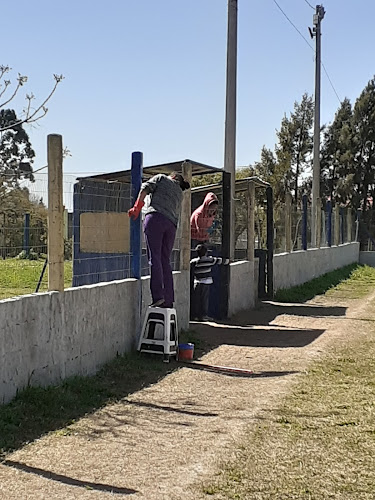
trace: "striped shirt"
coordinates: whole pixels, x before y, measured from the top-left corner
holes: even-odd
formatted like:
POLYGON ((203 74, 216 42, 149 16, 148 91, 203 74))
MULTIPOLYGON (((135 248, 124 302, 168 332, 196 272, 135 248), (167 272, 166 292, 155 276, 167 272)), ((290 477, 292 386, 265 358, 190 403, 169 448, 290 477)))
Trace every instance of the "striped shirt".
POLYGON ((190 264, 193 265, 194 279, 194 283, 209 284, 213 284, 212 275, 212 267, 216 264, 220 265, 221 264, 225 265, 229 264, 229 259, 224 259, 221 257, 215 257, 205 255, 207 256, 199 257, 195 258, 190 261, 190 264))

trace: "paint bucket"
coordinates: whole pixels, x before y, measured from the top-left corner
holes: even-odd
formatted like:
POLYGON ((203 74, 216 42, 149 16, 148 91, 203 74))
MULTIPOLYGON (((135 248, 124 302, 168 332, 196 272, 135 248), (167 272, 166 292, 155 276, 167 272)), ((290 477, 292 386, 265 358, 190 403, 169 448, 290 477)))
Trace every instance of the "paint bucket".
POLYGON ((178 359, 184 361, 190 361, 193 359, 194 349, 194 344, 192 343, 189 343, 185 344, 179 344, 178 347, 178 359))

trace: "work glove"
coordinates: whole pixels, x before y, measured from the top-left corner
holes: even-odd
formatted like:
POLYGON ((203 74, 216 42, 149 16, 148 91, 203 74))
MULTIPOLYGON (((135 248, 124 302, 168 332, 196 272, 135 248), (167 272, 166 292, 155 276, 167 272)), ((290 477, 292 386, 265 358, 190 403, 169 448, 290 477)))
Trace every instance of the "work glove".
POLYGON ((143 206, 144 206, 144 202, 139 200, 137 200, 134 205, 128 212, 129 217, 130 217, 134 220, 136 220, 138 217, 141 211, 143 206))

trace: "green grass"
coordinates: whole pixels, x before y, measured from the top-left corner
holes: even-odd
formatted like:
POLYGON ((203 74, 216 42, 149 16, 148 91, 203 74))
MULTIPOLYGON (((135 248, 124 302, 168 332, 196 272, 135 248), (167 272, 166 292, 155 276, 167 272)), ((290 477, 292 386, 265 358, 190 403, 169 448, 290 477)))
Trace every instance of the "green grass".
POLYGON ((375 337, 362 344, 356 343, 319 363, 315 363, 282 407, 264 411, 253 432, 249 433, 239 448, 234 462, 223 467, 215 480, 203 486, 203 492, 210 498, 245 500, 250 499, 264 499, 325 500, 329 498, 342 499, 373 499, 375 488, 375 389, 375 337))
POLYGON ((46 388, 34 388, 30 387, 18 394, 16 398, 6 405, 0 406, 0 458, 9 452, 51 431, 62 433, 69 433, 69 426, 82 416, 104 406, 110 402, 116 401, 141 388, 157 381, 167 373, 177 368, 177 361, 172 361, 168 364, 162 362, 161 356, 141 356, 137 352, 117 357, 93 377, 75 377, 68 379, 60 385, 46 388))
POLYGON ((334 294, 343 298, 358 298, 362 297, 375 287, 375 269, 368 266, 362 266, 358 264, 352 264, 323 275, 304 284, 292 288, 279 290, 275 295, 275 301, 302 303, 316 296, 327 292, 328 297, 334 294))
MULTIPOLYGON (((33 261, 20 259, 6 259, 0 261, 0 300, 6 298, 33 293, 35 292, 44 264, 44 260, 33 261)), ((66 261, 64 268, 64 282, 66 288, 71 286, 72 282, 72 261, 66 261)), ((48 268, 46 271, 39 291, 47 291, 48 275, 48 268)))

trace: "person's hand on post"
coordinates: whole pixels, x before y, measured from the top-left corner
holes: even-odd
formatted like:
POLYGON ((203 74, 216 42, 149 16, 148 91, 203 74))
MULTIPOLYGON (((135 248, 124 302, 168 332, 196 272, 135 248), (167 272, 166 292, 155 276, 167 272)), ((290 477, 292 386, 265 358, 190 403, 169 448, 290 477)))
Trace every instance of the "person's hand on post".
POLYGON ((134 205, 128 212, 129 217, 130 217, 134 220, 136 220, 138 217, 141 211, 143 206, 144 206, 144 202, 137 199, 134 205))

